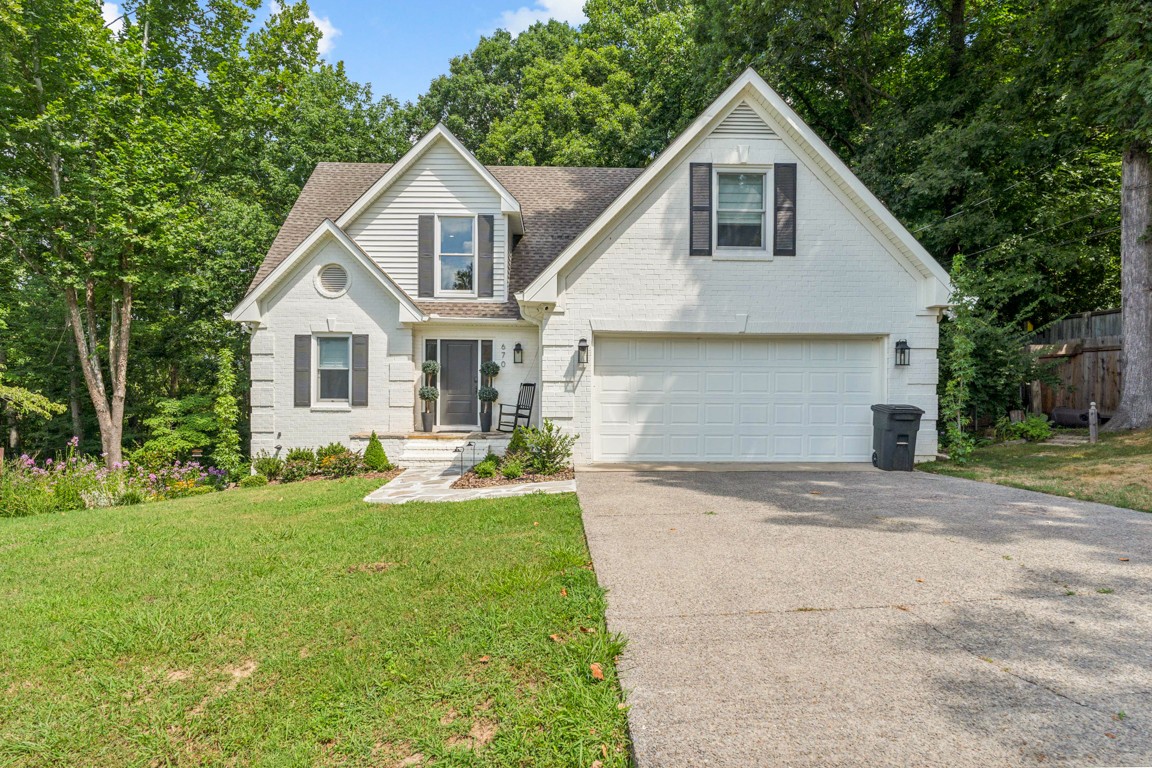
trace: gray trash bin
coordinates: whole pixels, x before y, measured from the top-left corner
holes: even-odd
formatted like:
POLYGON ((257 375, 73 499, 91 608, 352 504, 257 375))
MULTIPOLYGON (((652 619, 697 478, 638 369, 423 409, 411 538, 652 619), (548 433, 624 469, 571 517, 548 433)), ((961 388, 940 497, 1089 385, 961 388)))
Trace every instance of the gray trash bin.
POLYGON ((916 439, 923 410, 915 406, 903 404, 875 404, 870 407, 873 412, 874 437, 873 442, 873 465, 887 471, 912 471, 914 466, 916 439))

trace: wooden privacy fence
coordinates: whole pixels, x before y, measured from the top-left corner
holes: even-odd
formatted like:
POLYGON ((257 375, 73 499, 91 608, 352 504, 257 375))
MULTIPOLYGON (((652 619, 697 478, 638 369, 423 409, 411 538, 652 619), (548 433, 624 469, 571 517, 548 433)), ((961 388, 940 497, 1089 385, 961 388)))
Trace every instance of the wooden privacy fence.
POLYGON ((1058 381, 1055 385, 1033 381, 1031 388, 1031 410, 1050 414, 1055 407, 1066 407, 1087 411, 1091 402, 1096 402, 1102 417, 1110 416, 1119 405, 1121 386, 1121 314, 1119 309, 1080 314, 1066 318, 1037 335, 1029 349, 1039 353, 1040 364, 1049 364, 1058 381))

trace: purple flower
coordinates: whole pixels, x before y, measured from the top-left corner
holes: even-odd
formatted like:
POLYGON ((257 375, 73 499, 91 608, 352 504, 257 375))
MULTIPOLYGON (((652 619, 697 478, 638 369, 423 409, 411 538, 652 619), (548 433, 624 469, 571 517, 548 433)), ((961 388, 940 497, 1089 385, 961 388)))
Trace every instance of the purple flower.
POLYGON ((78 447, 79 443, 79 436, 73 436, 68 442, 69 447, 74 448, 78 447))

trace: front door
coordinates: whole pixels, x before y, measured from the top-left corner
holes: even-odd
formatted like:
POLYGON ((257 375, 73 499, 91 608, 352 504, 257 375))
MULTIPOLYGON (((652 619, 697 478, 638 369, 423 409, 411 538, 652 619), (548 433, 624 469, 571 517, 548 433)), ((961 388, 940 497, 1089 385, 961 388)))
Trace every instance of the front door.
POLYGON ((442 340, 440 344, 441 364, 441 374, 440 423, 442 427, 475 427, 478 423, 477 379, 478 375, 478 340, 442 340))

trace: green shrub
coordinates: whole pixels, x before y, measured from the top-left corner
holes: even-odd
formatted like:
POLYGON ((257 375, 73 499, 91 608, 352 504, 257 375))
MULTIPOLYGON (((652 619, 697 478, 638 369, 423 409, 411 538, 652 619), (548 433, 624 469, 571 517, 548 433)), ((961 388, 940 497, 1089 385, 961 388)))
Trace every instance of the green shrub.
POLYGON ((269 478, 262 474, 253 474, 241 478, 238 485, 243 488, 249 488, 265 486, 269 483, 269 478))
POLYGON ((495 463, 488 461, 483 461, 475 466, 473 470, 476 476, 482 478, 489 478, 494 477, 497 471, 497 466, 495 463))
POLYGON ((349 450, 346 446, 338 442, 332 442, 325 446, 319 447, 315 453, 317 463, 321 462, 326 458, 333 456, 340 456, 345 452, 349 450))
POLYGON ((345 447, 341 446, 341 451, 335 452, 325 451, 325 455, 319 459, 317 466, 319 473, 323 476, 329 478, 341 478, 353 476, 363 471, 364 466, 362 457, 358 454, 345 447))
POLYGON ((389 460, 376 433, 373 431, 366 449, 363 456, 363 464, 369 471, 381 472, 388 471, 394 467, 389 460))
POLYGON ((521 477, 525 471, 521 461, 513 459, 507 461, 501 466, 500 471, 504 478, 509 479, 516 479, 521 477))
POLYGON ((486 455, 483 460, 485 462, 490 462, 498 466, 502 463, 502 457, 498 455, 491 451, 489 451, 486 455))
POLYGON ((550 420, 545 419, 542 428, 533 430, 525 436, 529 470, 537 474, 553 474, 561 471, 570 465, 572 450, 578 435, 567 435, 550 420))
POLYGON ((314 466, 314 461, 307 459, 295 459, 289 458, 285 463, 281 472, 280 479, 282 482, 289 483, 302 480, 313 474, 314 466))
POLYGON ((494 361, 486 361, 480 365, 480 371, 481 375, 487 377, 489 380, 500 374, 501 370, 502 370, 500 364, 494 361))
POLYGON ((316 452, 309 448, 293 448, 288 451, 285 458, 286 462, 293 462, 291 461, 301 462, 305 461, 313 465, 316 461, 316 452))
POLYGON ((284 461, 278 457, 272 456, 262 451, 255 459, 253 463, 253 468, 257 474, 262 475, 270 481, 278 478, 284 466, 284 461))
POLYGON ((1031 442, 1041 442, 1050 438, 1052 434, 1052 428, 1046 416, 1039 414, 1030 414, 1022 421, 1014 423, 1007 417, 1000 419, 996 425, 997 435, 1004 440, 1016 440, 1021 439, 1031 442))
POLYGON ((127 487, 119 496, 116 500, 116 505, 136 505, 146 503, 149 499, 148 493, 144 489, 136 487, 127 487))
POLYGON ((527 435, 535 429, 528 427, 516 426, 514 430, 511 438, 506 448, 505 455, 525 452, 527 445, 527 435))

